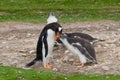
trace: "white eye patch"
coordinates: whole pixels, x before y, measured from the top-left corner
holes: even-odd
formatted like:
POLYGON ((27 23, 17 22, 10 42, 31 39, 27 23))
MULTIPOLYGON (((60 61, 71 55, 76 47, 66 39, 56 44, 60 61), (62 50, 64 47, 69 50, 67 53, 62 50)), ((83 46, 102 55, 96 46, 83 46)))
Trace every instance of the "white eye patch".
POLYGON ((61 31, 62 29, 60 26, 58 30, 61 31))

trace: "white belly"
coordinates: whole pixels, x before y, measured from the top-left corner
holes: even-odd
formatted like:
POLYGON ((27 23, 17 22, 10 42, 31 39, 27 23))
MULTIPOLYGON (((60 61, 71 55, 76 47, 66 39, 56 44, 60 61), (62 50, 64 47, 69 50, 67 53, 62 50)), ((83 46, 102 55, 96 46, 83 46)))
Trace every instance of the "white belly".
MULTIPOLYGON (((51 30, 48 30, 47 43, 48 41, 48 54, 46 58, 48 58, 49 58, 53 51, 54 44, 55 42, 54 38, 55 36, 55 32, 51 30)), ((49 60, 50 59, 48 59, 48 60, 49 60)))

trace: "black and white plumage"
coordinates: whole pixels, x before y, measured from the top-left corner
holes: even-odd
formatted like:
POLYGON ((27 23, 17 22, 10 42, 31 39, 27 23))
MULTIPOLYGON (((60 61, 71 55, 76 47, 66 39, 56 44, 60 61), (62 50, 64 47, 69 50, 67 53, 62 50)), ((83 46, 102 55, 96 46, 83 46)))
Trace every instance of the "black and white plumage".
POLYGON ((27 67, 31 66, 37 62, 38 61, 42 61, 45 68, 50 68, 50 66, 48 64, 48 59, 50 54, 52 53, 55 41, 57 40, 62 33, 62 28, 60 24, 56 23, 49 23, 51 24, 47 24, 43 29, 39 37, 37 45, 36 54, 36 58, 32 61, 26 65, 27 67))
POLYGON ((60 39, 63 43, 67 49, 73 53, 77 54, 79 58, 81 63, 84 64, 88 62, 98 63, 97 62, 94 48, 92 46, 87 40, 80 38, 71 38, 63 34, 61 38, 60 39))
MULTIPOLYGON (((73 38, 81 38, 86 40, 92 44, 92 45, 96 42, 100 41, 104 41, 105 40, 101 40, 93 37, 92 36, 85 33, 80 33, 74 32, 76 33, 62 33, 68 37, 73 38)), ((58 43, 56 44, 62 44, 62 42, 59 38, 57 41, 58 43)))

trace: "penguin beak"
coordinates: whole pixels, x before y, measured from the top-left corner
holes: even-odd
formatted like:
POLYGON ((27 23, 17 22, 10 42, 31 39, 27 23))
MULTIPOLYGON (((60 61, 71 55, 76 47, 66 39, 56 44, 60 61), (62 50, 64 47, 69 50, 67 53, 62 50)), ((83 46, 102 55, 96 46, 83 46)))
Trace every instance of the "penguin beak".
POLYGON ((62 33, 57 32, 57 35, 56 33, 55 37, 56 42, 59 38, 60 37, 62 36, 62 33))
POLYGON ((57 41, 59 37, 59 34, 58 31, 54 38, 56 41, 57 41))

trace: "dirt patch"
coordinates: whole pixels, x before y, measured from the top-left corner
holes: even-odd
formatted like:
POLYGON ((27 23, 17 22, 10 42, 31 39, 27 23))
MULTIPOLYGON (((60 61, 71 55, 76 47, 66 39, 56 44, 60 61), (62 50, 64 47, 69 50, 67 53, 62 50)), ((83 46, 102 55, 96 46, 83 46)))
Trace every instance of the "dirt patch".
MULTIPOLYGON (((109 74, 113 73, 118 74, 120 74, 120 22, 116 21, 100 21, 96 22, 90 22, 70 23, 62 23, 62 25, 64 29, 65 32, 81 32, 89 34, 93 36, 94 37, 101 39, 105 39, 105 41, 103 42, 99 42, 94 45, 98 62, 98 64, 92 65, 87 65, 82 68, 77 68, 75 64, 79 61, 78 57, 72 53, 68 52, 64 46, 55 47, 52 55, 50 59, 50 63, 53 67, 52 70, 55 71, 63 73, 71 74, 76 73, 92 73, 109 74)), ((27 23, 9 22, 0 23, 0 65, 9 66, 10 66, 25 68, 24 65, 34 59, 35 55, 36 46, 39 34, 45 24, 39 24, 27 23)), ((42 64, 38 62, 38 63, 32 66, 31 68, 38 69, 43 69, 42 64)))

